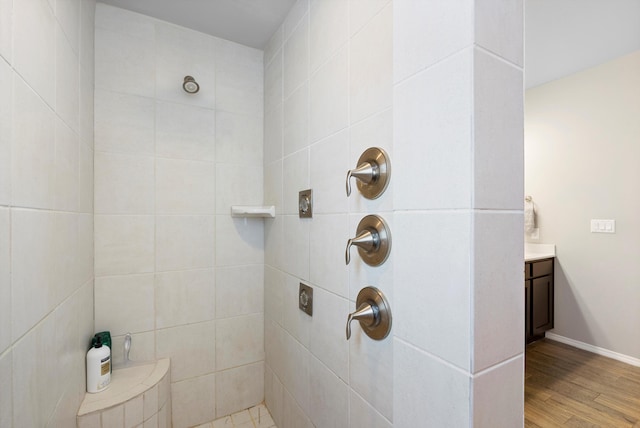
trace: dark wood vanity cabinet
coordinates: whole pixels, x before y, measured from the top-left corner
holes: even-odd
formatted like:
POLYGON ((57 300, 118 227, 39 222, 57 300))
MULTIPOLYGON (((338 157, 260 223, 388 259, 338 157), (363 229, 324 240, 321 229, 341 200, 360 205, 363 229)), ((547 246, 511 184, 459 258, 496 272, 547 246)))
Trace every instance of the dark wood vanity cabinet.
POLYGON ((554 258, 538 260, 525 263, 525 333, 526 341, 530 342, 544 337, 545 331, 554 328, 554 258))

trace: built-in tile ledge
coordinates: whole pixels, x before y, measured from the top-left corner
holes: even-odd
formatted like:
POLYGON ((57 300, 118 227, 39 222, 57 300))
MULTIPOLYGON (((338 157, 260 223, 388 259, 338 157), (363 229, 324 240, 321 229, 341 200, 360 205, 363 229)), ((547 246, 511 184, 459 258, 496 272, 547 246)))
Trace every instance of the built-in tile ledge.
POLYGON ((235 205, 231 207, 231 217, 256 218, 275 218, 275 206, 243 206, 235 205))
POLYGON ((543 244, 525 243, 525 247, 524 251, 525 261, 526 262, 544 259, 551 258, 555 257, 555 244, 543 244))
POLYGON ((102 412, 109 411, 113 414, 120 414, 118 406, 123 406, 122 412, 124 416, 124 408, 131 409, 141 406, 140 411, 140 424, 149 420, 165 419, 171 422, 170 383, 170 359, 161 359, 157 361, 145 363, 136 363, 113 370, 111 383, 107 389, 98 393, 87 393, 77 413, 77 421, 78 427, 92 426, 95 421, 100 421, 102 412))

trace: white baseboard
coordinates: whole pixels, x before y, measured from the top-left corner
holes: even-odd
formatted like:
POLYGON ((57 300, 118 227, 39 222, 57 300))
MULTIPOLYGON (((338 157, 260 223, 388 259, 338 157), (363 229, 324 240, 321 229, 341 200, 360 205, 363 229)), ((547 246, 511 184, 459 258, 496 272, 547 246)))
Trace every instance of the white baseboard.
POLYGON ((635 366, 640 367, 640 359, 622 354, 603 348, 562 336, 548 332, 545 335, 546 338, 559 342, 606 357, 610 358, 635 366))

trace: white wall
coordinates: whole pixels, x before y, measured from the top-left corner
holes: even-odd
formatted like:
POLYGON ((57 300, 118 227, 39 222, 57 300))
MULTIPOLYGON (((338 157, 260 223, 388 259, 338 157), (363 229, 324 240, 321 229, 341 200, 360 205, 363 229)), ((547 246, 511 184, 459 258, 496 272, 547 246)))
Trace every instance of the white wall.
POLYGON ((121 363, 123 334, 133 333, 132 360, 171 357, 173 422, 176 427, 197 425, 257 404, 263 400, 263 222, 230 218, 231 204, 261 204, 263 197, 262 180, 262 144, 263 94, 262 52, 128 11, 98 3, 96 18, 95 210, 96 330, 110 330, 114 340, 114 363, 121 363), (200 85, 200 92, 192 96, 181 90, 184 75, 193 75, 200 85))
POLYGON ((317 427, 518 426, 523 424, 523 387, 522 210, 523 188, 522 106, 522 2, 486 2, 480 8, 456 2, 439 5, 421 1, 298 1, 265 50, 265 200, 278 206, 276 219, 267 221, 265 229, 265 291, 266 401, 279 427, 317 427), (357 327, 349 343, 344 338, 346 315, 354 310, 357 291, 368 284, 378 287, 389 296, 394 317, 392 335, 380 342, 370 340, 357 327), (356 256, 347 268, 343 262, 346 240, 354 234, 358 221, 367 213, 380 214, 389 222, 393 236, 392 254, 382 267, 370 268, 356 256), (389 152, 393 169, 390 187, 381 198, 370 202, 356 192, 348 199, 344 192, 345 170, 354 167, 361 152, 369 146, 381 146, 389 152), (314 287, 314 314, 311 319, 297 309, 297 291, 300 280, 314 287), (314 189, 314 218, 298 219, 296 202, 299 189, 314 189))
POLYGON ((528 90, 526 94, 525 150, 526 166, 526 193, 532 195, 537 206, 541 242, 556 244, 557 254, 555 281, 555 333, 569 338, 640 359, 640 342, 637 331, 640 320, 640 290, 637 286, 636 268, 640 252, 640 225, 637 220, 640 204, 640 195, 638 191, 640 152, 640 50, 628 55, 556 81, 528 90), (616 219, 616 234, 590 234, 590 219, 616 219))
POLYGON ((95 2, 90 0, 52 1, 41 0, 23 1, 1 0, 0 5, 0 427, 74 426, 76 413, 85 391, 85 355, 93 329, 93 54, 95 2))

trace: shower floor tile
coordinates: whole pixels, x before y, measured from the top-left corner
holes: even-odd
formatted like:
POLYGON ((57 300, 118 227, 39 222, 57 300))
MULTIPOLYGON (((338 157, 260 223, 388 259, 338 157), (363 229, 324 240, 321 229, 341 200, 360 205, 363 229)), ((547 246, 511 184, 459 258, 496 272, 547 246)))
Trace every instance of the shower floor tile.
POLYGON ((245 410, 201 425, 195 428, 277 428, 268 410, 264 404, 261 404, 245 410))

